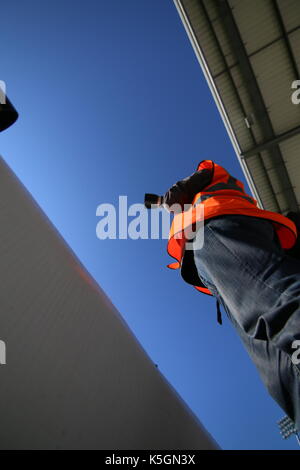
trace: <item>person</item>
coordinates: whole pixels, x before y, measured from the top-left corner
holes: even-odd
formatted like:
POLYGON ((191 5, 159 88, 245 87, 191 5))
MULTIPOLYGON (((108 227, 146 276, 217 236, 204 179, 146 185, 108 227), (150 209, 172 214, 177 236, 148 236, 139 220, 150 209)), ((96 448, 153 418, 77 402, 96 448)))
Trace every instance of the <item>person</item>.
MULTIPOLYGON (((286 253, 293 257, 299 259, 300 261, 300 237, 298 236, 296 241, 292 248, 286 250, 286 253)), ((294 222, 298 233, 300 232, 300 212, 291 211, 286 214, 286 218, 287 217, 294 222)))
MULTIPOLYGON (((297 231, 295 223, 289 218, 277 213, 260 209, 257 205, 257 201, 247 194, 242 183, 228 173, 226 169, 211 160, 203 160, 192 175, 176 183, 160 199, 159 203, 169 211, 176 207, 168 241, 168 253, 178 261, 167 266, 174 269, 181 268, 182 278, 202 293, 216 297, 218 310, 218 320, 221 324, 221 304, 255 365, 268 392, 295 424, 296 428, 300 429, 300 260, 292 255, 297 240, 297 231), (204 208, 202 217, 204 224, 203 230, 204 242, 200 248, 196 242, 192 250, 184 250, 187 239, 182 226, 180 230, 176 229, 176 218, 181 217, 183 212, 191 211, 192 219, 186 223, 195 226, 200 215, 194 215, 197 204, 201 204, 204 208)), ((197 239, 195 235, 191 243, 197 239)))

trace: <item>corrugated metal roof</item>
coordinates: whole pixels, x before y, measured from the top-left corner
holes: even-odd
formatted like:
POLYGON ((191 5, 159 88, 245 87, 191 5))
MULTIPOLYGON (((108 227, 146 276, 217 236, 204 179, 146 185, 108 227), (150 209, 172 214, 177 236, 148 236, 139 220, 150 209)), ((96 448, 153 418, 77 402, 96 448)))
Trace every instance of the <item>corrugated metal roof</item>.
POLYGON ((176 6, 193 46, 216 102, 254 197, 258 200, 260 206, 268 210, 286 213, 291 210, 299 210, 300 202, 300 165, 299 161, 300 145, 300 105, 293 104, 291 98, 293 90, 291 86, 294 80, 300 80, 300 0, 231 0, 173 0, 176 6))

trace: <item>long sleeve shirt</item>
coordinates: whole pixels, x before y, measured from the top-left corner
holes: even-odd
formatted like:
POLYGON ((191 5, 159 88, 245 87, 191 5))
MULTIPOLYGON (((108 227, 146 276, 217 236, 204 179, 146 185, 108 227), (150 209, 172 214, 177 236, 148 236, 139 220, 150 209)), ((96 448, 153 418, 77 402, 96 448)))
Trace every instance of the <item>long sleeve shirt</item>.
POLYGON ((164 208, 172 212, 176 213, 180 212, 184 210, 184 205, 192 204, 193 199, 196 194, 210 184, 212 177, 212 172, 207 169, 202 169, 204 170, 197 171, 191 175, 179 181, 172 186, 165 194, 162 198, 162 204, 164 208), (173 205, 177 205, 172 208, 173 205))
MULTIPOLYGON (((203 169, 195 172, 191 175, 175 183, 161 198, 161 203, 163 207, 171 212, 178 213, 184 211, 184 205, 192 204, 195 195, 200 191, 210 184, 213 176, 212 171, 207 169, 203 169)), ((190 284, 195 285, 201 285, 201 284, 194 261, 193 250, 188 250, 184 253, 181 274, 184 280, 190 284)))

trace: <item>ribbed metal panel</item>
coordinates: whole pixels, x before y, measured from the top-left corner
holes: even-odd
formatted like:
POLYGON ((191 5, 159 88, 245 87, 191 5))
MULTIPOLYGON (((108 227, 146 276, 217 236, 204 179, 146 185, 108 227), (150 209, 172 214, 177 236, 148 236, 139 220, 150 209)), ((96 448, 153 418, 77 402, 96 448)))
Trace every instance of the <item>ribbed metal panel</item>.
POLYGON ((299 0, 279 0, 278 3, 285 27, 287 31, 289 31, 300 26, 300 11, 299 0))
POLYGON ((261 152, 261 156, 265 165, 266 170, 268 175, 271 182, 272 188, 276 197, 277 202, 279 206, 279 212, 284 213, 288 211, 288 202, 286 198, 285 188, 283 187, 282 182, 280 171, 274 164, 271 152, 267 151, 261 152))
POLYGON ((187 30, 191 29, 197 31, 195 50, 211 88, 244 172, 255 197, 260 200, 266 209, 283 212, 296 209, 300 189, 295 183, 295 179, 286 168, 285 162, 292 162, 297 152, 285 141, 278 145, 269 145, 274 140, 286 138, 286 134, 300 126, 300 106, 293 105, 291 98, 292 93, 291 84, 295 79, 299 79, 300 61, 300 5, 299 0, 227 0, 218 1, 214 0, 174 0, 184 22, 188 24, 187 30), (268 145, 265 149, 256 152, 256 145, 268 145), (235 23, 236 31, 232 34, 228 25, 235 23), (246 116, 250 126, 250 131, 245 123, 246 116), (184 15, 179 5, 184 6, 184 15), (245 64, 248 60, 251 69, 245 64), (292 189, 298 193, 296 198, 292 189), (243 159, 243 153, 248 157, 243 159))
MULTIPOLYGON (((219 17, 212 20, 211 19, 211 24, 214 31, 216 35, 227 65, 229 67, 235 64, 236 60, 233 54, 232 53, 228 39, 226 33, 226 31, 219 17)), ((209 5, 209 3, 204 3, 205 5, 209 5)))
POLYGON ((285 164, 288 170, 291 181, 294 188, 295 193, 297 197, 298 204, 300 205, 300 134, 294 137, 281 143, 280 147, 284 156, 286 156, 285 164))
POLYGON ((256 156, 252 156, 247 159, 247 166, 249 170, 251 176, 256 186, 259 190, 259 194, 263 204, 263 207, 267 210, 273 211, 277 211, 278 208, 274 200, 274 197, 269 185, 267 178, 263 169, 261 160, 256 156))
POLYGON ((203 46, 203 53, 209 57, 209 67, 212 74, 215 75, 221 73, 224 69, 221 57, 216 45, 213 35, 210 29, 209 24, 206 20, 203 14, 203 10, 198 0, 185 0, 183 3, 187 11, 189 20, 193 26, 193 30, 198 42, 203 46))
POLYGON ((251 137, 248 129, 245 123, 245 116, 242 111, 239 105, 237 96, 233 89, 232 84, 229 78, 228 74, 222 75, 215 79, 216 86, 218 90, 222 93, 222 100, 226 109, 230 107, 232 111, 230 115, 230 122, 235 133, 237 139, 239 143, 244 145, 246 149, 247 148, 253 146, 253 141, 251 137))
POLYGON ((208 13, 210 21, 213 23, 217 20, 219 16, 215 3, 210 1, 204 0, 200 2, 198 1, 198 3, 203 3, 208 13))
POLYGON ((250 60, 266 106, 272 123, 273 128, 276 134, 280 134, 300 124, 300 116, 299 109, 291 101, 291 85, 294 79, 294 73, 283 41, 279 41, 263 50, 259 53, 253 56, 250 60))
POLYGON ((247 52, 249 55, 275 39, 280 35, 278 26, 275 20, 274 13, 272 9, 271 0, 230 0, 229 2, 233 12, 234 17, 238 25, 241 36, 247 52))
MULTIPOLYGON (((235 88, 244 107, 245 113, 241 113, 241 121, 239 126, 241 131, 238 135, 238 140, 242 151, 246 151, 248 149, 253 147, 254 143, 258 144, 263 142, 263 135, 261 129, 257 124, 257 120, 255 114, 252 101, 247 88, 247 85, 243 79, 241 74, 240 67, 236 66, 231 68, 230 72, 234 82, 235 88), (251 127, 252 137, 250 131, 246 125, 245 120, 246 116, 253 119, 253 123, 251 127)), ((223 97, 223 90, 220 89, 220 91, 223 97)))
MULTIPOLYGON (((294 58, 297 64, 297 68, 299 72, 300 70, 300 26, 299 29, 298 29, 292 33, 289 34, 289 39, 294 58)), ((298 77, 295 78, 300 79, 300 73, 298 77)))
POLYGON ((116 309, 81 264, 59 234, 2 159, 0 159, 0 281, 1 285, 0 308, 0 339, 6 343, 7 356, 6 364, 0 366, 1 383, 0 392, 0 449, 214 449, 216 445, 196 418, 163 377, 137 341, 116 309))

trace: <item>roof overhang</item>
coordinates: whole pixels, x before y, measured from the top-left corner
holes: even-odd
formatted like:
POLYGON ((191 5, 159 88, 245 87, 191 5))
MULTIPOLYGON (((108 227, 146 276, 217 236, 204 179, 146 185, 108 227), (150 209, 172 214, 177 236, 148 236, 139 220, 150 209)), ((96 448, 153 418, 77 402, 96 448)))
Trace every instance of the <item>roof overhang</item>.
POLYGON ((299 67, 300 23, 300 8, 297 0, 268 0, 247 2, 243 0, 173 0, 176 6, 213 95, 252 193, 262 208, 282 213, 299 210, 300 200, 300 106, 293 102, 292 97, 296 81, 300 79, 299 67))

